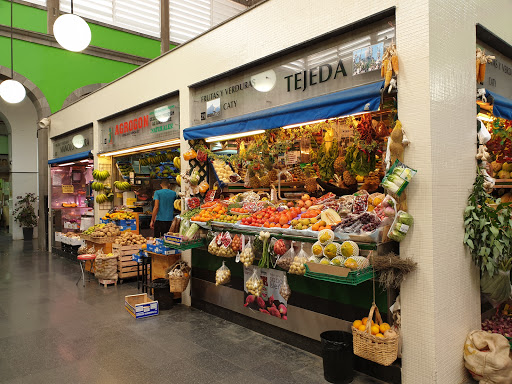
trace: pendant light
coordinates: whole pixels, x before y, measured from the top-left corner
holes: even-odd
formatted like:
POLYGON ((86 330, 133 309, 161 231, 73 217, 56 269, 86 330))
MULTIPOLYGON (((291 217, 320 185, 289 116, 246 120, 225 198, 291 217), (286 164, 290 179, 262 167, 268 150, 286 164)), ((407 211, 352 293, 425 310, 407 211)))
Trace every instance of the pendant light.
POLYGON ((71 13, 59 16, 55 22, 53 28, 54 35, 57 41, 64 49, 75 52, 79 52, 87 48, 91 40, 91 31, 86 21, 77 15, 73 14, 73 0, 71 0, 71 13))
POLYGON ((0 85, 0 97, 8 103, 15 104, 23 101, 26 95, 26 91, 24 86, 13 78, 14 77, 13 60, 13 9, 12 0, 11 1, 11 24, 10 28, 11 58, 11 79, 3 81, 0 85))

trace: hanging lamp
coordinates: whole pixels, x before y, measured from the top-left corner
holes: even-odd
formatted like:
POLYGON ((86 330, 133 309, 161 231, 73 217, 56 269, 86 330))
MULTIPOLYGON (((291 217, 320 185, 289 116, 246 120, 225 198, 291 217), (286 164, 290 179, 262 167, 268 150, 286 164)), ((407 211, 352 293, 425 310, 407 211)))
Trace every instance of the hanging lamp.
POLYGON ((75 52, 79 52, 87 48, 91 40, 91 31, 86 21, 77 15, 73 14, 73 0, 71 0, 71 14, 64 14, 58 17, 53 26, 53 32, 57 41, 64 49, 75 52))
POLYGON ((26 95, 26 91, 24 86, 20 83, 14 79, 13 54, 13 9, 12 0, 11 1, 11 21, 10 32, 11 54, 11 79, 3 81, 0 85, 0 97, 8 103, 15 104, 23 101, 26 95))

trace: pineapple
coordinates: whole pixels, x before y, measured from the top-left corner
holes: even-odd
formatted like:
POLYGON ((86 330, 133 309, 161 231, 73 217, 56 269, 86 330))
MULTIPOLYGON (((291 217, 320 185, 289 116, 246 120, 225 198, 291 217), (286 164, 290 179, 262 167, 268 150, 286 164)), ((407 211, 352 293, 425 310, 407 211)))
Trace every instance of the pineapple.
POLYGON ((343 181, 345 185, 350 186, 351 186, 357 183, 356 179, 351 175, 349 171, 344 171, 343 174, 343 181))
POLYGON ((336 159, 334 163, 334 170, 336 174, 341 175, 342 175, 345 169, 345 164, 346 166, 345 159, 343 156, 339 155, 336 159))
MULTIPOLYGON (((266 175, 267 175, 270 181, 270 183, 277 181, 277 170, 274 169, 274 165, 270 158, 271 157, 267 157, 264 162, 264 166, 266 171, 266 175)), ((264 182, 265 182, 266 185, 266 179, 264 182)))
POLYGON ((276 170, 274 169, 272 169, 268 171, 268 177, 269 177, 271 182, 273 182, 277 181, 277 174, 278 174, 276 170))
POLYGON ((268 174, 264 174, 263 176, 259 177, 259 183, 261 187, 266 188, 270 187, 271 183, 270 176, 269 178, 268 174))
POLYGON ((308 193, 315 193, 317 190, 316 174, 311 166, 306 166, 305 171, 305 178, 306 176, 305 183, 305 188, 308 193))
POLYGON ((249 182, 251 188, 258 188, 260 184, 260 181, 253 168, 251 166, 248 170, 249 182))

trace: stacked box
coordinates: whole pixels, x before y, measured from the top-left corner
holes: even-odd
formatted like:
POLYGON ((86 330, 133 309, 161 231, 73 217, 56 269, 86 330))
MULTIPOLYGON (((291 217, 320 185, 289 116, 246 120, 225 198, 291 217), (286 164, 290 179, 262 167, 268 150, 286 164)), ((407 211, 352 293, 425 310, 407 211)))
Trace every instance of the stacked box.
POLYGON ((147 293, 142 294, 125 296, 125 307, 132 316, 137 319, 152 316, 159 315, 159 310, 158 301, 152 301, 148 298, 147 293))
POLYGON ((133 254, 139 251, 141 246, 139 245, 134 245, 122 246, 117 244, 113 244, 113 251, 119 253, 118 260, 118 271, 119 279, 129 278, 137 276, 137 262, 133 260, 133 254))

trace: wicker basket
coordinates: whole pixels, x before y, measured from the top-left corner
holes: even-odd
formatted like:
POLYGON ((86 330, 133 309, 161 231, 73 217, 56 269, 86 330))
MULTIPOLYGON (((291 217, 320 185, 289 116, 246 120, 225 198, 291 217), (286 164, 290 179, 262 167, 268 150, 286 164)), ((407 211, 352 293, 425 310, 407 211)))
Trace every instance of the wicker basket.
MULTIPOLYGON (((386 338, 379 338, 371 334, 371 327, 366 327, 366 331, 361 331, 352 326, 353 342, 353 346, 354 354, 358 356, 385 366, 391 365, 397 358, 398 352, 398 336, 386 338)), ((379 311, 374 302, 369 312, 368 321, 371 321, 375 312, 376 323, 381 326, 382 322, 382 319, 379 311)))
POLYGON ((179 293, 183 292, 187 288, 190 278, 190 268, 187 263, 181 260, 179 260, 171 266, 168 273, 170 273, 176 270, 181 270, 184 276, 178 277, 169 275, 169 280, 170 292, 175 293, 179 293))

